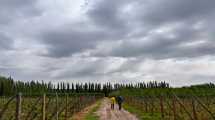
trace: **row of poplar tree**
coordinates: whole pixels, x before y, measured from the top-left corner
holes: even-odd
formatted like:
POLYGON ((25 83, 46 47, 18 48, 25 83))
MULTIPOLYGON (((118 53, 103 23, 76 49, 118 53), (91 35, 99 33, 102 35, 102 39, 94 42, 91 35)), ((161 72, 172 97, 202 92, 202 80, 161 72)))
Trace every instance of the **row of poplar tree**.
POLYGON ((125 84, 119 83, 115 84, 107 83, 103 84, 99 83, 68 83, 62 82, 55 84, 54 84, 50 82, 49 83, 34 81, 27 82, 19 81, 15 81, 10 77, 7 78, 5 77, 0 76, 0 96, 7 96, 16 94, 19 92, 20 92, 31 95, 37 94, 48 93, 94 93, 103 93, 107 94, 115 90, 117 90, 123 88, 128 88, 126 89, 135 88, 142 88, 140 89, 149 88, 169 88, 169 84, 165 82, 156 82, 156 81, 145 83, 144 82, 133 84, 125 84))

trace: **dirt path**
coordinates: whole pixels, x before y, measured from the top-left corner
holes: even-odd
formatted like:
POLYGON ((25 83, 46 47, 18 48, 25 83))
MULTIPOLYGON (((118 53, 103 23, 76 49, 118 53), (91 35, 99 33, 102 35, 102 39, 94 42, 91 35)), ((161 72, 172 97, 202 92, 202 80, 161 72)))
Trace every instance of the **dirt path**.
POLYGON ((102 102, 102 103, 99 109, 96 114, 100 117, 100 120, 138 120, 136 116, 123 109, 120 111, 118 110, 118 106, 119 105, 115 104, 115 109, 113 110, 110 109, 110 100, 107 98, 105 98, 102 102))
POLYGON ((73 116, 71 120, 84 120, 84 119, 88 112, 90 112, 90 110, 92 110, 97 104, 96 103, 87 107, 81 111, 77 113, 73 116))

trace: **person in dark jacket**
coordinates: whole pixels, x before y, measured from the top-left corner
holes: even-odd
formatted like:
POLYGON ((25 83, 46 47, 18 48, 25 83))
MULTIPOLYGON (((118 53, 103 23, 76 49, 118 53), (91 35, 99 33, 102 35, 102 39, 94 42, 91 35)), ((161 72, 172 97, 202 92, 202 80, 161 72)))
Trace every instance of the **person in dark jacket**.
POLYGON ((124 103, 124 98, 121 96, 117 96, 117 101, 119 108, 120 111, 122 107, 122 105, 123 101, 124 103))

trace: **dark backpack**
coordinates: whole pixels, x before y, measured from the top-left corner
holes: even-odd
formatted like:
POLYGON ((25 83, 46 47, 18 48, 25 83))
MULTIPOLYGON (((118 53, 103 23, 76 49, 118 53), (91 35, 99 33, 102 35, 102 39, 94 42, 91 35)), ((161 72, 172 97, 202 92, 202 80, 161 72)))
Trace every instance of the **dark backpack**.
POLYGON ((124 99, 122 96, 118 96, 117 98, 117 102, 120 103, 121 103, 125 100, 124 99))

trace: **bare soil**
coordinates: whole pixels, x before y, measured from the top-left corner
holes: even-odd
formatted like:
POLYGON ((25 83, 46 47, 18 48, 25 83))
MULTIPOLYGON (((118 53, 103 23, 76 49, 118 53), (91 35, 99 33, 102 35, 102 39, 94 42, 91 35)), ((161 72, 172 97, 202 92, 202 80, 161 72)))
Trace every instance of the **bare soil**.
POLYGON ((75 114, 72 118, 72 120, 84 120, 84 119, 88 113, 89 112, 97 105, 96 103, 87 107, 81 111, 75 114))
POLYGON ((104 100, 102 102, 100 107, 96 113, 99 116, 100 120, 138 120, 138 118, 134 115, 130 113, 122 108, 121 110, 118 109, 118 105, 116 103, 115 105, 115 109, 113 110, 111 110, 110 105, 111 107, 110 102, 110 100, 108 98, 104 98, 104 100))

